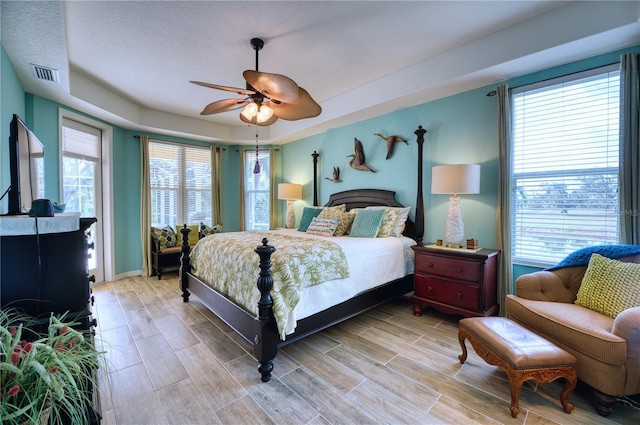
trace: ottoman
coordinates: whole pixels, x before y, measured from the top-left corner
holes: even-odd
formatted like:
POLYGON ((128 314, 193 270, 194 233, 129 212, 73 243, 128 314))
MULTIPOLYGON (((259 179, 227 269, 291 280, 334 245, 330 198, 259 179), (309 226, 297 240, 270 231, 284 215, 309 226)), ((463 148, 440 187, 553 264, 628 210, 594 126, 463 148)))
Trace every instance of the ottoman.
POLYGON ((507 374, 511 393, 511 401, 510 410, 513 418, 517 417, 519 410, 519 397, 521 388, 524 381, 531 380, 544 383, 552 382, 558 378, 565 378, 565 384, 560 396, 560 400, 565 412, 570 413, 575 406, 567 400, 577 383, 576 360, 574 356, 543 338, 514 322, 504 317, 472 317, 459 320, 459 340, 463 353, 459 356, 460 364, 464 363, 467 357, 467 351, 464 339, 468 339, 477 354, 488 363, 503 368, 507 374))

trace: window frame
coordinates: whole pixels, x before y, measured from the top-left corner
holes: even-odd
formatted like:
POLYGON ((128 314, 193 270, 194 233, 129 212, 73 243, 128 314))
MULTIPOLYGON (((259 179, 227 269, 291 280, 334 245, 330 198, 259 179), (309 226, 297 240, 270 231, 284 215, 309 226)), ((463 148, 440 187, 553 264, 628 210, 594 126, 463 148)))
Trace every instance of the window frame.
MULTIPOLYGON (((562 231, 562 236, 556 239, 562 243, 562 248, 557 251, 555 255, 549 255, 544 259, 538 259, 542 249, 526 251, 526 245, 522 240, 524 232, 519 229, 518 220, 525 216, 518 207, 521 198, 517 183, 525 179, 537 179, 539 188, 545 187, 542 181, 547 178, 557 178, 555 183, 569 186, 578 182, 584 182, 584 177, 595 176, 609 177, 608 182, 615 181, 615 190, 604 194, 615 193, 615 214, 609 214, 613 219, 604 218, 607 224, 606 229, 611 228, 610 223, 615 221, 615 241, 609 241, 610 232, 603 232, 605 239, 602 243, 619 243, 620 238, 619 199, 619 159, 614 166, 610 165, 598 167, 572 168, 571 167, 537 171, 526 170, 516 173, 517 164, 516 157, 517 153, 515 128, 516 124, 516 96, 522 93, 538 90, 600 75, 609 79, 613 76, 608 74, 618 72, 619 78, 619 63, 612 64, 517 87, 510 90, 511 112, 511 171, 510 180, 511 236, 512 264, 539 267, 546 267, 554 264, 572 251, 581 247, 590 246, 595 244, 587 244, 577 247, 567 249, 566 235, 571 233, 563 226, 562 231)), ((608 138, 613 134, 617 135, 617 150, 619 158, 620 145, 619 131, 607 131, 608 138)), ((576 222, 584 222, 587 218, 576 218, 576 222)))
POLYGON ((206 156, 207 162, 211 168, 211 151, 210 147, 192 145, 181 143, 171 142, 155 139, 149 139, 149 161, 151 205, 151 215, 150 220, 153 226, 157 226, 162 227, 168 225, 173 227, 176 231, 184 224, 193 225, 202 222, 211 225, 213 210, 212 187, 214 177, 212 168, 210 169, 210 175, 209 186, 200 188, 189 186, 188 167, 187 169, 188 157, 188 151, 202 151, 197 154, 206 156), (177 160, 175 158, 178 177, 176 187, 169 185, 160 185, 154 186, 154 171, 152 163, 152 159, 159 157, 152 155, 154 144, 161 148, 176 149, 177 160), (200 218, 193 220, 189 220, 189 195, 194 192, 204 194, 209 197, 210 208, 208 212, 208 217, 200 218), (172 194, 175 198, 175 211, 162 214, 160 214, 154 198, 154 192, 165 192, 169 197, 169 203, 171 203, 172 194), (175 223, 170 220, 161 219, 162 222, 154 222, 154 216, 157 212, 162 217, 166 217, 175 214, 175 223))
POLYGON ((271 149, 258 149, 258 160, 261 166, 261 174, 265 175, 267 181, 267 185, 266 189, 254 188, 249 188, 250 181, 254 180, 254 186, 259 183, 255 183, 255 178, 249 178, 254 176, 253 171, 255 164, 255 150, 246 149, 243 152, 244 157, 243 162, 244 166, 242 172, 244 175, 242 192, 244 200, 244 210, 243 212, 244 230, 269 230, 272 221, 271 212, 271 208, 273 189, 271 175, 271 167, 273 167, 273 161, 271 149), (266 212, 267 216, 266 221, 266 227, 261 221, 260 226, 255 226, 257 213, 254 208, 254 204, 250 198, 255 195, 266 195, 266 212), (265 168, 265 156, 268 156, 268 163, 265 168))

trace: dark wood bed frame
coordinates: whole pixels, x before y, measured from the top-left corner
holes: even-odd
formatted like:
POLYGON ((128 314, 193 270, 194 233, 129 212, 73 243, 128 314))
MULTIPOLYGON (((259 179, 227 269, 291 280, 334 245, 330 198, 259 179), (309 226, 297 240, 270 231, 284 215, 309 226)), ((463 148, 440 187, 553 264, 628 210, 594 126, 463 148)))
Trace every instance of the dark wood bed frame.
MULTIPOLYGON (((280 339, 272 310, 272 301, 270 293, 273 286, 270 256, 276 249, 269 245, 266 238, 254 250, 260 257, 259 263, 260 271, 257 283, 261 296, 258 305, 258 315, 256 316, 235 303, 191 274, 189 255, 188 234, 190 230, 186 226, 180 230, 186 243, 181 246, 182 253, 180 275, 183 301, 187 303, 192 293, 208 308, 235 331, 253 347, 253 353, 259 364, 258 368, 263 382, 270 381, 273 364, 278 348, 350 318, 374 307, 413 290, 413 275, 409 275, 364 292, 352 298, 306 318, 297 321, 296 331, 288 336, 284 342, 280 339)), ((381 206, 404 206, 395 200, 393 191, 370 189, 358 189, 345 191, 333 194, 325 206, 345 204, 347 209, 376 205, 381 206)), ((407 219, 404 235, 412 238, 421 245, 424 231, 424 215, 422 197, 422 151, 423 137, 426 132, 421 126, 416 131, 418 146, 418 195, 416 209, 416 224, 407 219)), ((314 151, 314 204, 317 204, 317 155, 314 151)))

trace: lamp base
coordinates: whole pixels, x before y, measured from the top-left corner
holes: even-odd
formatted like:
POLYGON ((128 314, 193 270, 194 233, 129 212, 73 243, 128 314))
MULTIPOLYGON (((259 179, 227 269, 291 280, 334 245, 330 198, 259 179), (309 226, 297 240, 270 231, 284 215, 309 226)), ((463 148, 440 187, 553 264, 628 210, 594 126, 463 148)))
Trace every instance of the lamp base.
POLYGON ((447 245, 456 246, 461 246, 464 236, 464 227, 459 197, 450 197, 450 203, 445 230, 445 240, 447 245))
POLYGON ((286 218, 285 225, 287 229, 291 229, 295 228, 295 214, 293 206, 293 200, 287 200, 287 205, 286 218))

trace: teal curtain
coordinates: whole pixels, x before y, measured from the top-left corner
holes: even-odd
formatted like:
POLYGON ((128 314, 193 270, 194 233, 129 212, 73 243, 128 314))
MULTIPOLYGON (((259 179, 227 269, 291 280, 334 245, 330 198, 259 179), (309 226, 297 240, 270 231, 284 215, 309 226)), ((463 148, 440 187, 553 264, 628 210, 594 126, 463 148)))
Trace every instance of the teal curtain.
POLYGON ((499 156, 497 213, 496 217, 497 223, 496 246, 501 252, 498 270, 498 284, 497 293, 500 306, 500 315, 505 317, 505 305, 506 294, 513 294, 513 278, 511 248, 511 175, 512 168, 511 147, 511 122, 510 95, 507 84, 497 87, 498 136, 499 156))
POLYGON ((620 68, 620 94, 621 104, 620 129, 621 135, 619 179, 620 197, 620 243, 640 245, 640 124, 640 79, 638 71, 640 56, 632 52, 621 55, 620 68))

